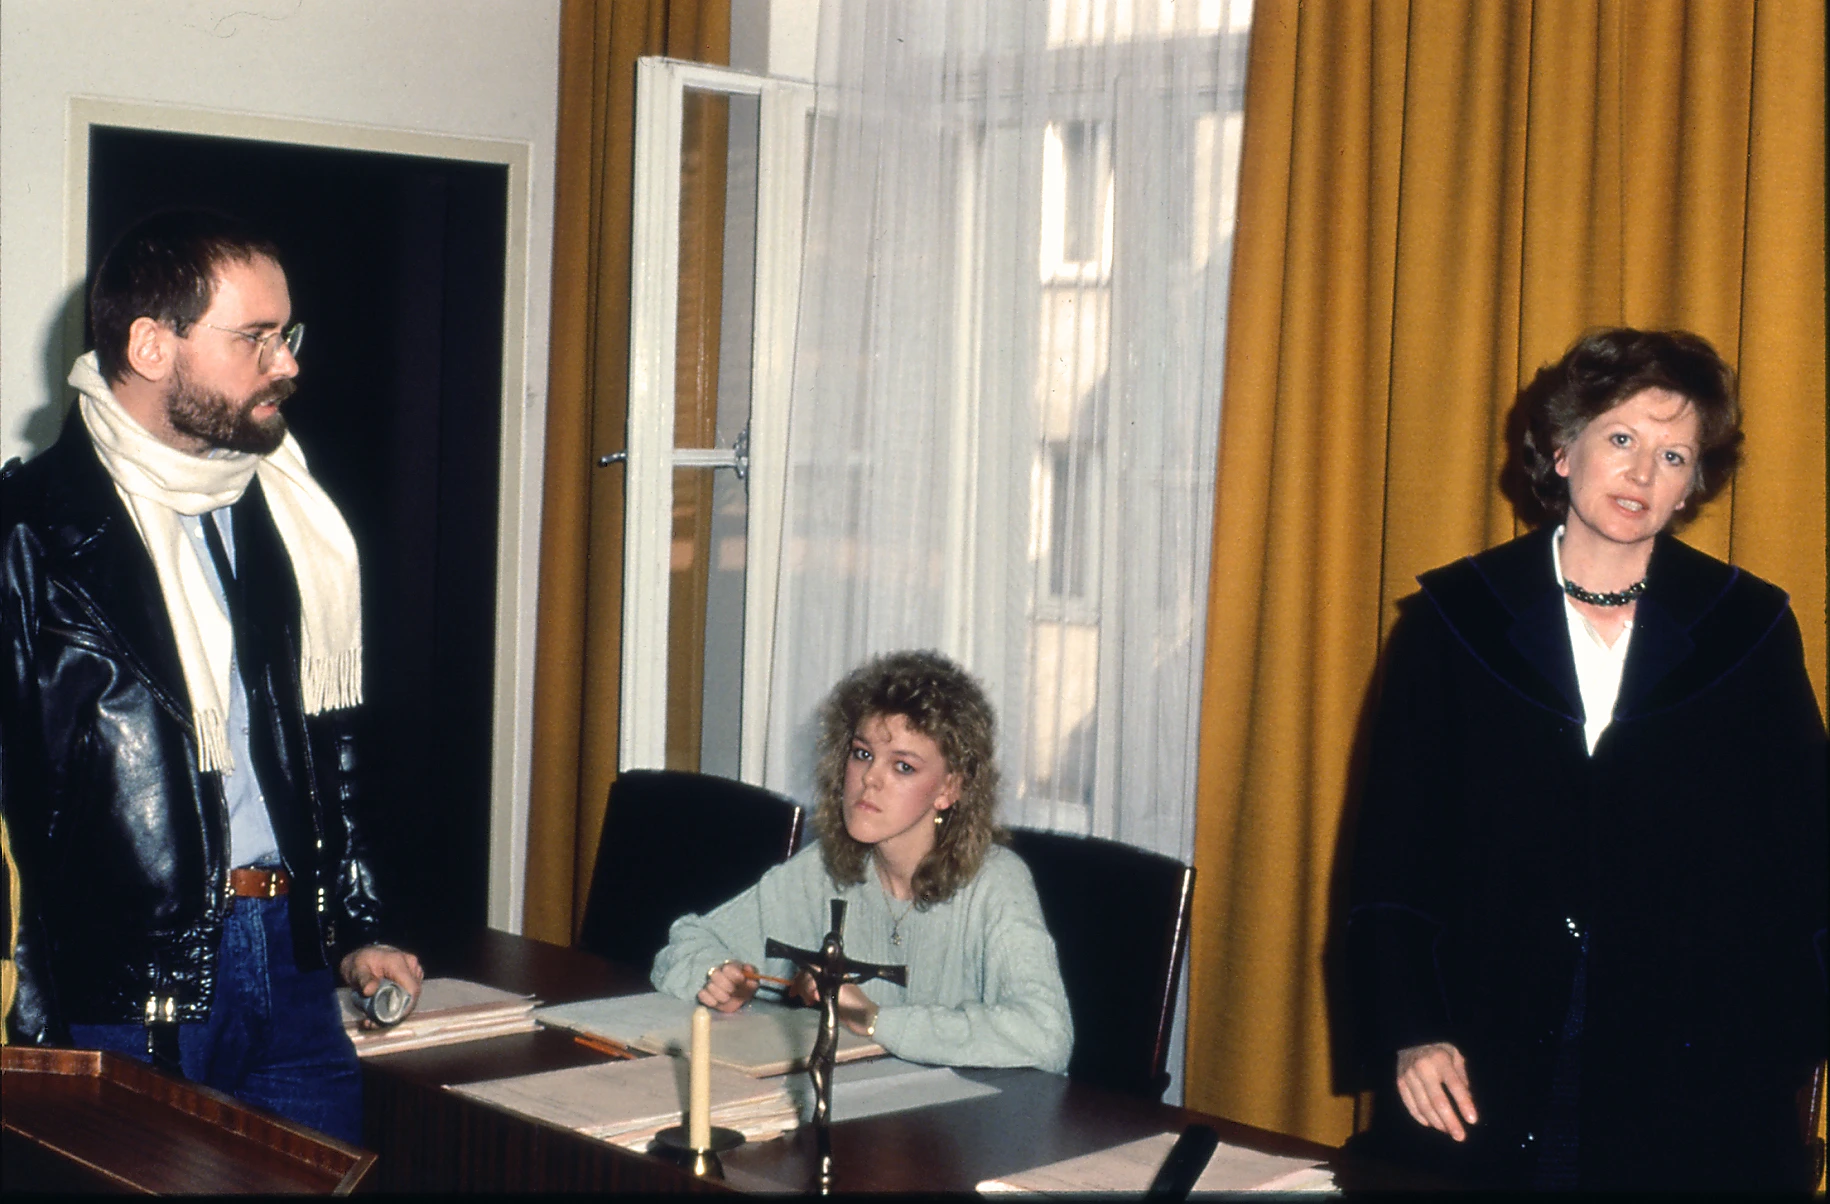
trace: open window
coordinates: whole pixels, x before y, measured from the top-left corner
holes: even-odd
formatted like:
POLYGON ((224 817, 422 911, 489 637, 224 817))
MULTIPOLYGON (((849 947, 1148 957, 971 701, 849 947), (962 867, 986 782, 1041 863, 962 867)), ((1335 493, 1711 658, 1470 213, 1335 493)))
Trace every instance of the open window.
POLYGON ((811 85, 653 57, 639 62, 635 179, 619 768, 682 768, 760 783, 782 519, 788 407, 799 277, 811 85))

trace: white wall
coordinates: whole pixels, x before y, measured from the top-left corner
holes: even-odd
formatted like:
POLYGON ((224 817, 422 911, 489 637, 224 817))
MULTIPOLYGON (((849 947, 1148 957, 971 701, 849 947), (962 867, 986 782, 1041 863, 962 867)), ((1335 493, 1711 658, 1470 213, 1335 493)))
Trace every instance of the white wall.
POLYGON ((69 135, 77 113, 96 108, 88 98, 211 112, 219 127, 261 117, 314 124, 306 137, 336 142, 338 124, 351 130, 351 143, 373 148, 393 135, 437 135, 504 144, 506 158, 525 163, 525 187, 511 200, 510 309, 505 321, 505 380, 515 386, 504 413, 502 542, 499 556, 495 766, 492 775, 490 922, 515 931, 520 927, 542 447, 544 443, 558 59, 559 0, 0 0, 0 458, 42 450, 26 434, 45 431, 44 410, 66 402, 60 383, 72 350, 67 315, 80 287, 84 225, 73 195, 86 176, 71 155, 87 156, 69 135))
POLYGON ((737 69, 808 81, 813 80, 816 64, 815 58, 820 12, 820 0, 731 0, 731 34, 730 65, 737 69))
POLYGON ((26 416, 54 402, 46 367, 74 281, 66 277, 72 245, 85 231, 67 228, 65 181, 70 98, 83 96, 519 142, 531 147, 527 242, 527 384, 531 395, 544 399, 557 85, 558 0, 0 0, 0 456, 23 454, 26 416))

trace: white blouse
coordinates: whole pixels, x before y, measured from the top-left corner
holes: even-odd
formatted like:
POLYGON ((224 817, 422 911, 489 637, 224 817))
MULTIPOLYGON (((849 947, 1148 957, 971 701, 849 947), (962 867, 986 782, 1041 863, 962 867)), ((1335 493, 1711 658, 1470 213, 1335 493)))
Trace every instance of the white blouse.
MULTIPOLYGON (((1585 716, 1584 726, 1588 752, 1592 755, 1603 733, 1611 723, 1633 626, 1629 618, 1619 637, 1610 648, 1592 622, 1578 611, 1572 599, 1565 594, 1564 604, 1574 658, 1574 664, 1585 716)), ((1565 528, 1559 525, 1552 543, 1553 567, 1560 590, 1565 579, 1561 567, 1560 546, 1565 528)))

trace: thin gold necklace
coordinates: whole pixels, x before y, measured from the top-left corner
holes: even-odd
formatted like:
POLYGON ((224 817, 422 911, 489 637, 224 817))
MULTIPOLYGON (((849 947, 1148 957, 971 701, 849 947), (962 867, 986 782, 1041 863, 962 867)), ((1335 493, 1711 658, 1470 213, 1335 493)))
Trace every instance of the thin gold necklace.
POLYGON ((891 941, 894 946, 901 948, 903 943, 900 933, 901 925, 913 911, 915 904, 915 900, 911 898, 900 917, 892 915, 892 930, 890 936, 891 941))
POLYGON ((880 862, 877 866, 880 883, 886 898, 886 906, 892 917, 892 926, 890 937, 892 944, 898 948, 902 948, 903 942, 900 933, 901 924, 909 917, 915 906, 916 900, 912 895, 900 916, 895 915, 893 905, 896 900, 891 886, 880 862))

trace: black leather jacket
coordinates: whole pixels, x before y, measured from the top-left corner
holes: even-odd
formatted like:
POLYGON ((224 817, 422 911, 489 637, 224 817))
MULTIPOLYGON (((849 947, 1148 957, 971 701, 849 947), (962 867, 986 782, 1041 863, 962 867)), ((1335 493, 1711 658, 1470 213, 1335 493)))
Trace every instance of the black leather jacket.
MULTIPOLYGON (((0 473, 0 809, 6 817, 22 882, 17 999, 7 1024, 21 1042, 63 1043, 70 1024, 203 1020, 211 999, 221 924, 228 911, 229 822, 219 774, 200 772, 188 698, 171 627, 150 557, 73 408, 58 442, 31 462, 0 473)), ((334 964, 343 953, 376 940, 380 916, 370 859, 356 824, 354 712, 303 715, 298 680, 298 594, 292 568, 256 482, 234 508, 238 571, 247 598, 236 639, 273 831, 288 871, 295 956, 302 969, 334 964)))

